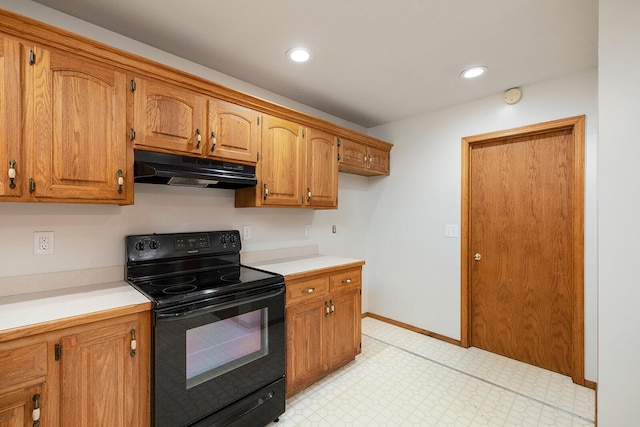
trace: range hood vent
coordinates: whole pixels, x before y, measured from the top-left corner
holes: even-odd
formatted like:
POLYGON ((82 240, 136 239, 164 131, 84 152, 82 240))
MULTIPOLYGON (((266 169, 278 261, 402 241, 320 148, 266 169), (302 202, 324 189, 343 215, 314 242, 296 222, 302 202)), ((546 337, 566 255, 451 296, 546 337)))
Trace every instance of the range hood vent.
POLYGON ((254 166, 183 156, 139 150, 134 150, 134 182, 214 188, 234 189, 255 186, 257 182, 254 166))

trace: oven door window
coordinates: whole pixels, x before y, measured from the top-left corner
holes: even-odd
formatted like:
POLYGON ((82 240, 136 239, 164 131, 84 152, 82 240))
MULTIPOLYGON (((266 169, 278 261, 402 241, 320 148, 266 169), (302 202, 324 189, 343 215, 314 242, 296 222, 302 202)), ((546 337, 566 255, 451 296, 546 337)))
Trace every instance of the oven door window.
POLYGON ((268 307, 260 309, 187 330, 186 335, 186 387, 191 388, 222 375, 265 356, 269 353, 268 340, 268 307))

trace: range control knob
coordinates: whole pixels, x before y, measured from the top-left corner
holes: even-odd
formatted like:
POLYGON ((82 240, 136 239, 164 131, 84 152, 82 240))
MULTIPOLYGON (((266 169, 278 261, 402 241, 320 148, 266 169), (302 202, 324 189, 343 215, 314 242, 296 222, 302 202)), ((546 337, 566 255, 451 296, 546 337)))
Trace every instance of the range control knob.
POLYGON ((235 234, 234 236, 233 234, 229 236, 229 239, 232 244, 236 243, 237 240, 235 234))
POLYGON ((154 250, 158 248, 158 242, 154 240, 151 240, 149 243, 149 248, 154 250))
POLYGON ((140 251, 144 250, 144 242, 142 241, 137 241, 134 246, 136 250, 140 251))
POLYGON ((227 235, 223 235, 220 237, 220 241, 223 245, 227 243, 227 235))

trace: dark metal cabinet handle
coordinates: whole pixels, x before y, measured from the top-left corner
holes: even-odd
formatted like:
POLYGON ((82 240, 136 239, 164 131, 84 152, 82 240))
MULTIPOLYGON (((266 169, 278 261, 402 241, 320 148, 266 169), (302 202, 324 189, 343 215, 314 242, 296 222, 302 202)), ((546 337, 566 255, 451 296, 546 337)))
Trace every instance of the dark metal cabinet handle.
POLYGON ((263 193, 264 193, 263 198, 264 200, 268 200, 267 199, 269 192, 266 182, 265 184, 264 182, 263 187, 263 193))
POLYGON ((309 202, 311 200, 312 194, 309 187, 307 189, 307 201, 309 202))
POLYGON ((136 332, 135 329, 131 329, 130 332, 131 336, 131 340, 130 347, 131 347, 130 354, 131 357, 135 357, 137 348, 136 332))
POLYGON ((123 176, 123 172, 120 168, 117 172, 118 180, 118 193, 121 194, 123 190, 124 179, 123 176))
POLYGON ((39 421, 40 417, 40 406, 39 402, 40 398, 40 394, 35 394, 32 399, 34 403, 33 408, 32 414, 33 424, 34 427, 39 427, 40 423, 39 421))
POLYGON ((331 308, 330 312, 332 315, 335 311, 335 306, 332 300, 330 300, 330 310, 331 308))
POLYGON ((215 150, 217 142, 217 140, 216 136, 214 132, 211 132, 211 136, 212 142, 211 150, 209 151, 213 152, 215 150))
POLYGON ((196 141, 197 139, 196 149, 199 149, 201 144, 201 138, 202 140, 200 129, 196 129, 196 141))
POLYGON ((330 313, 330 309, 329 305, 327 301, 325 301, 325 317, 327 317, 330 313))
POLYGON ((15 167, 16 163, 17 162, 13 159, 12 158, 9 162, 9 166, 8 175, 10 182, 9 186, 11 189, 15 189, 16 187, 15 181, 16 173, 15 167))

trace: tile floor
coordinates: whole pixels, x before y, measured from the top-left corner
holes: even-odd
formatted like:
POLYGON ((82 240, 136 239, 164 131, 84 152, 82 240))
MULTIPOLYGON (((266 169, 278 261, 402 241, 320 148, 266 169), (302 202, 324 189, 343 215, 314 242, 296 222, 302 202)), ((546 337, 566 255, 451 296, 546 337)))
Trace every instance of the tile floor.
POLYGON ((314 426, 573 426, 594 426, 595 394, 593 390, 575 385, 570 378, 475 348, 466 349, 370 318, 365 318, 362 323, 363 339, 362 353, 351 363, 288 400, 286 411, 277 423, 271 423, 269 427, 314 426))

